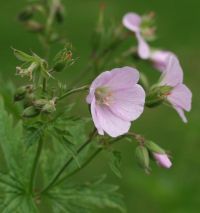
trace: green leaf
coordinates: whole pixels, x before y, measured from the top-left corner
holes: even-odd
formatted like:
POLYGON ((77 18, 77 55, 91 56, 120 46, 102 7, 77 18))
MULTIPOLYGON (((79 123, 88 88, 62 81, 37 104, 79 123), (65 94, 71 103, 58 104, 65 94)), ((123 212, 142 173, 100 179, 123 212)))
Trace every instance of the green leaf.
POLYGON ((110 168, 117 177, 122 178, 122 177, 120 169, 122 156, 121 158, 121 152, 117 151, 112 151, 111 154, 110 158, 111 157, 109 164, 110 168))
POLYGON ((54 213, 63 212, 75 213, 80 212, 87 213, 91 213, 95 212, 95 207, 104 208, 108 208, 106 207, 117 209, 123 213, 126 211, 122 197, 118 192, 118 186, 113 185, 104 183, 105 179, 105 175, 93 181, 82 184, 73 184, 68 181, 64 184, 59 187, 53 188, 55 189, 45 195, 51 202, 54 213), (59 209, 61 211, 58 211, 58 207, 59 209))

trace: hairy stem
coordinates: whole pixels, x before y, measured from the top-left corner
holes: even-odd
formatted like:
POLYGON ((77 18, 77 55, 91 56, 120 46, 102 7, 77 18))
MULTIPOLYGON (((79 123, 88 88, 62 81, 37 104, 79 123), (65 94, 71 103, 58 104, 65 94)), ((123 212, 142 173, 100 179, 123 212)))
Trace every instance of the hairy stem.
POLYGON ((89 88, 87 84, 86 86, 84 86, 70 90, 58 98, 57 101, 59 101, 72 94, 75 93, 86 90, 89 88))
POLYGON ((30 181, 29 190, 30 193, 33 193, 33 189, 35 181, 37 168, 39 159, 40 157, 43 145, 43 137, 41 137, 41 139, 39 141, 38 145, 37 150, 33 164, 32 170, 31 173, 30 181))
MULTIPOLYGON (((58 172, 50 182, 42 191, 41 193, 45 193, 47 191, 53 186, 54 186, 54 185, 60 177, 67 167, 71 164, 74 159, 72 156, 61 168, 58 172)), ((83 144, 81 146, 77 151, 77 155, 78 154, 89 144, 90 144, 91 141, 96 134, 96 128, 90 135, 87 141, 83 144)))

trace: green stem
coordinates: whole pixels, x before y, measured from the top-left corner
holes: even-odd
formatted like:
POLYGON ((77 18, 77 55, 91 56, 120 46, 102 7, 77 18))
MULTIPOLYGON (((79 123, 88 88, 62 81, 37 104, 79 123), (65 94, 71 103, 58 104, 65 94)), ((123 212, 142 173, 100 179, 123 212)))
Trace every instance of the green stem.
POLYGON ((58 98, 57 101, 59 101, 72 94, 75 93, 86 90, 89 88, 87 84, 86 86, 84 86, 70 90, 58 98))
POLYGON ((38 144, 37 150, 33 164, 33 167, 32 168, 30 181, 29 190, 30 193, 33 193, 33 189, 36 175, 37 168, 39 159, 41 154, 43 143, 43 138, 42 136, 38 144))
MULTIPOLYGON (((49 190, 56 182, 60 177, 67 167, 73 162, 74 158, 72 156, 61 168, 58 172, 46 187, 42 190, 41 195, 43 192, 43 194, 49 190)), ((96 128, 90 135, 87 141, 83 144, 81 146, 77 151, 77 156, 89 143, 90 145, 91 140, 92 140, 96 133, 96 128)))
MULTIPOLYGON (((78 168, 74 170, 74 171, 60 179, 54 186, 58 185, 65 181, 68 178, 72 176, 78 172, 81 170, 79 169, 82 169, 86 167, 102 150, 103 152, 103 149, 105 148, 101 147, 96 150, 95 151, 82 165, 81 168, 78 168)), ((110 146, 111 145, 125 137, 127 136, 125 135, 122 136, 117 138, 109 142, 110 146)))

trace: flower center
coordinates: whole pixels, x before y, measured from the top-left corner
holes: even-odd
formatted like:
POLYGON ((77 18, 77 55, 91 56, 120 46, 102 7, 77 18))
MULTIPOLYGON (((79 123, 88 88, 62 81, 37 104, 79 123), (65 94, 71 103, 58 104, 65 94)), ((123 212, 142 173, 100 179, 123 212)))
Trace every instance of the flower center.
POLYGON ((100 87, 95 90, 95 94, 96 100, 99 105, 105 105, 109 106, 112 102, 113 101, 113 97, 112 93, 109 89, 108 87, 100 87))

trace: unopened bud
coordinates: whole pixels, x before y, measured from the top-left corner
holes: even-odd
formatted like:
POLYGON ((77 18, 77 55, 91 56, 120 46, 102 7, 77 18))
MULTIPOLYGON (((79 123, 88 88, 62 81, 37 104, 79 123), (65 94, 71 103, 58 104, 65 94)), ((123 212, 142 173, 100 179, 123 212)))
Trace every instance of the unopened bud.
POLYGON ((62 23, 64 20, 64 9, 62 5, 60 4, 58 5, 57 6, 55 16, 56 20, 58 23, 62 23))
POLYGON ((33 7, 28 7, 26 8, 22 11, 19 13, 18 17, 19 21, 23 21, 21 22, 26 21, 30 19, 31 19, 34 13, 34 11, 33 7))
POLYGON ((149 153, 146 147, 142 146, 138 146, 136 149, 136 158, 140 167, 144 169, 146 173, 149 173, 150 170, 149 165, 149 153))
POLYGON ((35 101, 35 97, 34 93, 27 93, 25 96, 24 101, 24 105, 23 103, 24 107, 25 108, 26 108, 33 105, 34 99, 35 101))
POLYGON ((158 165, 164 168, 168 168, 167 169, 171 167, 172 165, 172 163, 169 158, 167 154, 165 154, 153 153, 153 156, 156 161, 158 165))
POLYGON ((26 108, 23 112, 22 116, 26 118, 30 118, 35 117, 38 115, 39 115, 40 111, 33 106, 29 106, 31 107, 26 108))
POLYGON ((28 86, 23 86, 18 88, 15 93, 14 96, 14 101, 20 101, 24 99, 27 93, 31 92, 33 88, 32 85, 26 85, 28 86))
POLYGON ((39 110, 43 110, 42 109, 48 102, 48 100, 44 99, 37 99, 39 100, 35 100, 34 103, 35 108, 39 110))
POLYGON ((47 101, 49 102, 43 106, 42 111, 42 112, 47 113, 52 113, 56 111, 55 102, 55 100, 49 100, 51 101, 47 101))

